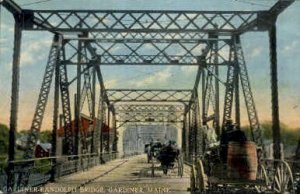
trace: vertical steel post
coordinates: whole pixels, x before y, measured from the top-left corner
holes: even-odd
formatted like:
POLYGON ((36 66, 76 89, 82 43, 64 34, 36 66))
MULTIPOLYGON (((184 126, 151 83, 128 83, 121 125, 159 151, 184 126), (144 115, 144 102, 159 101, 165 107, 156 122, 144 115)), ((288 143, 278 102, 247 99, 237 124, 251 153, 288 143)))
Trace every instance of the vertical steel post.
POLYGON ((13 164, 15 157, 15 133, 17 129, 18 108, 19 98, 19 86, 20 64, 20 60, 21 44, 22 32, 21 23, 18 18, 15 17, 14 38, 13 58, 12 71, 12 78, 11 99, 10 121, 9 138, 8 160, 8 173, 7 184, 8 194, 14 187, 15 178, 14 175, 14 162, 13 164))
POLYGON ((186 115, 185 113, 183 119, 182 134, 181 147, 182 151, 184 154, 185 156, 186 150, 186 115))
POLYGON ((99 137, 95 137, 95 134, 99 134, 94 131, 99 129, 97 127, 95 124, 96 120, 96 72, 94 68, 93 67, 92 76, 92 111, 93 127, 92 137, 91 148, 91 153, 95 153, 96 151, 98 154, 98 147, 95 147, 96 145, 99 146, 99 145, 96 141, 100 140, 97 138, 99 137))
MULTIPOLYGON (((54 108, 53 112, 53 116, 52 135, 52 145, 51 156, 54 157, 56 156, 57 138, 58 119, 59 115, 59 79, 60 81, 59 75, 60 75, 59 71, 59 67, 60 63, 59 64, 60 56, 60 51, 59 49, 58 53, 55 66, 55 74, 54 93, 54 104, 53 108, 54 108)), ((52 160, 51 173, 50 181, 53 182, 55 181, 56 167, 56 158, 53 158, 52 160)), ((55 41, 59 44, 61 43, 59 39, 59 35, 55 35, 55 41)))
POLYGON ((195 158, 199 157, 198 156, 198 136, 197 138, 198 134, 198 124, 197 119, 198 121, 197 107, 198 105, 196 101, 197 101, 196 98, 198 98, 198 94, 196 97, 195 95, 195 100, 194 104, 195 102, 194 113, 193 111, 194 117, 194 135, 193 139, 194 143, 194 149, 193 149, 195 154, 195 158))
POLYGON ((213 64, 215 65, 214 69, 215 79, 214 77, 215 93, 215 100, 214 125, 218 137, 220 137, 221 132, 220 129, 220 103, 219 84, 219 79, 218 81, 219 73, 219 68, 218 64, 219 62, 219 58, 218 53, 219 47, 217 39, 218 39, 218 35, 216 34, 210 34, 209 37, 212 38, 216 39, 213 43, 213 53, 214 55, 213 60, 213 64))
MULTIPOLYGON (((73 155, 77 155, 78 154, 77 149, 78 145, 76 139, 77 141, 78 137, 76 137, 78 133, 77 132, 77 128, 76 130, 77 125, 76 116, 79 108, 78 105, 77 93, 75 93, 74 96, 74 111, 75 119, 74 128, 75 126, 73 133, 75 138, 74 139, 73 137, 73 145, 75 149, 73 153, 73 155), (74 140, 75 139, 75 141, 74 140)), ((73 127, 72 123, 71 126, 72 127, 73 127)))
MULTIPOLYGON (((235 68, 234 69, 234 83, 235 101, 235 120, 236 124, 240 127, 241 126, 240 119, 240 104, 239 87, 239 64, 237 53, 235 53, 234 59, 235 57, 234 64, 235 68)), ((236 38, 236 44, 240 44, 240 38, 238 35, 236 38)))
POLYGON ((274 154, 273 152, 274 159, 281 159, 281 151, 280 147, 281 141, 280 127, 279 112, 278 90, 277 59, 277 50, 276 24, 274 23, 270 26, 269 33, 270 54, 270 60, 271 80, 271 91, 272 101, 272 124, 273 140, 273 144, 274 154))
POLYGON ((206 125, 207 123, 206 118, 207 120, 207 115, 205 109, 206 111, 206 103, 205 105, 206 99, 205 101, 206 95, 206 72, 204 71, 202 71, 202 87, 201 85, 202 92, 201 97, 202 95, 202 119, 203 125, 206 125))
POLYGON ((117 140, 118 142, 117 137, 118 139, 117 135, 116 120, 116 115, 114 107, 113 106, 112 118, 113 116, 112 121, 112 125, 114 133, 114 137, 113 142, 112 151, 117 152, 117 140))
MULTIPOLYGON (((215 126, 218 137, 220 137, 221 132, 220 131, 220 102, 219 85, 219 79, 218 81, 219 73, 219 69, 218 62, 219 64, 218 55, 218 41, 216 41, 215 44, 215 54, 216 56, 214 57, 215 71, 215 105, 215 120, 214 118, 215 126)), ((216 37, 217 39, 217 36, 216 37)))
POLYGON ((194 115, 195 119, 194 124, 195 122, 194 127, 194 150, 196 158, 198 158, 199 154, 200 154, 199 149, 199 130, 200 124, 199 119, 200 121, 199 108, 199 99, 198 92, 196 89, 195 93, 195 97, 194 101, 195 105, 194 110, 194 115))
POLYGON ((107 152, 110 153, 110 136, 111 132, 110 125, 110 108, 108 105, 107 112, 107 122, 108 128, 107 143, 107 152))
POLYGON ((81 154, 80 153, 80 140, 79 142, 80 136, 80 111, 81 93, 81 72, 82 54, 82 43, 79 39, 78 43, 77 68, 77 86, 76 103, 75 122, 75 155, 81 154))
POLYGON ((191 119, 191 111, 189 107, 188 114, 188 124, 189 122, 188 126, 189 130, 188 128, 188 151, 189 161, 192 161, 192 153, 193 155, 192 151, 191 138, 192 134, 191 119))
POLYGON ((104 121, 105 108, 103 100, 104 96, 102 87, 100 86, 101 87, 100 92, 100 103, 99 108, 101 108, 101 118, 98 119, 102 119, 98 122, 100 122, 100 130, 99 128, 100 132, 100 158, 102 158, 103 152, 103 141, 104 143, 103 138, 104 140, 103 136, 103 132, 105 120, 104 121))

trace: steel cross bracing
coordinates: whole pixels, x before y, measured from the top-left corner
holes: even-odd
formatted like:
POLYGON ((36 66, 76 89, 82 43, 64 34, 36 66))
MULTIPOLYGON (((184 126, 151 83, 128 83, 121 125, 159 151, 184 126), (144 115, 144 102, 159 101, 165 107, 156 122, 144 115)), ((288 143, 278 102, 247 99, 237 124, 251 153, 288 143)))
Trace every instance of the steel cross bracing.
POLYGON ((104 101, 104 92, 102 87, 100 87, 100 91, 99 100, 98 108, 97 119, 95 135, 95 148, 97 148, 96 146, 99 145, 98 147, 99 152, 98 150, 97 153, 102 153, 103 151, 103 142, 104 142, 102 129, 103 127, 103 125, 106 121, 106 116, 105 111, 106 113, 106 107, 104 101))
POLYGON ((39 131, 40 131, 44 115, 45 109, 47 104, 51 86, 53 76, 56 65, 59 65, 59 61, 62 44, 61 40, 62 41, 60 36, 55 36, 53 40, 48 59, 41 88, 40 91, 35 112, 30 129, 31 133, 29 134, 25 153, 24 158, 27 159, 32 158, 34 153, 34 149, 37 142, 39 131))
MULTIPOLYGON (((90 87, 88 73, 91 68, 96 72, 101 91, 94 145, 98 148, 97 133, 100 133, 100 152, 103 152, 103 142, 109 140, 104 140, 101 130, 103 121, 110 125, 110 111, 113 111, 111 103, 122 101, 127 102, 181 102, 186 105, 182 119, 184 128, 183 132, 186 144, 184 148, 190 158, 194 154, 201 154, 202 138, 199 129, 201 125, 200 120, 199 99, 195 92, 195 87, 191 90, 163 90, 105 89, 101 72, 100 65, 195 65, 199 67, 195 84, 197 90, 201 72, 209 75, 207 79, 205 103, 207 107, 211 95, 216 96, 212 92, 218 92, 217 83, 213 89, 211 81, 213 75, 217 81, 221 81, 218 77, 217 66, 223 65, 228 68, 225 92, 224 113, 223 122, 231 118, 234 92, 237 91, 236 80, 240 78, 245 99, 250 124, 253 134, 253 138, 260 146, 262 142, 258 119, 255 108, 246 66, 238 36, 249 31, 265 31, 270 30, 270 26, 274 26, 277 16, 285 9, 295 1, 293 0, 279 0, 270 10, 256 11, 174 11, 100 10, 24 10, 11 0, 2 0, 0 4, 8 9, 14 16, 16 24, 14 58, 13 63, 12 106, 11 130, 10 134, 14 134, 17 121, 18 81, 20 46, 22 30, 44 30, 63 35, 62 46, 62 52, 56 51, 59 68, 59 77, 65 133, 64 151, 68 154, 74 154, 73 132, 71 126, 71 111, 69 85, 83 75, 85 79, 83 91, 90 87), (84 70, 78 73, 76 77, 69 82, 67 74, 68 65, 84 65, 84 70), (206 64, 200 64, 201 56, 206 56, 207 49, 216 41, 218 41, 218 48, 214 48, 214 54, 210 53, 206 58, 206 64), (78 45, 78 41, 83 42, 81 50, 78 45), (224 55, 225 51, 229 49, 229 56, 224 55), (117 47, 123 47, 118 51, 117 47)), ((50 66, 54 64, 55 49, 52 45, 42 87, 32 126, 32 132, 27 146, 33 146, 40 128, 50 87, 53 70, 50 66)), ((179 114, 175 109, 166 114, 156 114, 167 118, 179 114)), ((116 123, 117 115, 112 114, 113 128, 116 129, 116 123)), ((276 67, 274 48, 271 48, 273 59, 271 63, 276 67)), ((136 117, 147 113, 136 111, 131 116, 136 117)), ((10 148, 10 161, 14 161, 14 152, 10 148)), ((14 137, 10 135, 10 145, 14 145, 14 137)), ((28 151, 28 157, 32 156, 32 147, 28 151)), ((278 106, 278 102, 274 101, 273 110, 278 106)), ((273 34, 270 39, 274 40, 277 34, 273 34)), ((278 115, 274 114, 273 117, 279 121, 278 115)), ((81 94, 77 94, 80 100, 81 94)), ((95 106, 95 98, 92 105, 95 106)), ((277 139, 275 143, 279 147, 277 139)), ((280 152, 276 148, 274 152, 280 152)), ((12 164, 9 170, 13 170, 12 164)), ((127 114, 122 112, 118 114, 127 114)))
POLYGON ((66 65, 60 65, 59 71, 61 96, 62 104, 63 115, 64 127, 65 138, 63 142, 63 153, 70 155, 74 154, 74 143, 72 126, 72 122, 70 99, 69 91, 68 82, 67 68, 66 65))
POLYGON ((32 14, 33 19, 37 21, 35 25, 31 26, 30 30, 52 30, 61 32, 76 31, 110 31, 115 32, 128 30, 135 32, 162 32, 166 31, 173 32, 187 31, 192 32, 208 32, 213 31, 226 32, 237 31, 241 28, 246 26, 255 20, 263 11, 238 11, 234 12, 210 11, 140 11, 134 10, 126 11, 106 10, 102 11, 94 10, 85 11, 79 10, 80 11, 57 10, 53 11, 43 10, 35 10, 31 12, 29 10, 27 14, 32 14), (82 27, 77 26, 80 21, 82 23, 82 27))
POLYGON ((262 132, 259 123, 258 117, 256 111, 254 100, 250 85, 249 77, 243 53, 239 36, 233 36, 233 43, 230 49, 230 55, 231 61, 234 61, 233 65, 228 65, 227 76, 226 86, 225 93, 224 107, 223 122, 223 128, 226 121, 232 119, 232 111, 234 92, 238 88, 235 88, 235 83, 239 81, 240 77, 243 92, 247 111, 248 116, 252 134, 252 140, 256 142, 258 146, 263 147, 262 132))
MULTIPOLYGON (((216 66, 211 65, 206 67, 207 70, 204 79, 205 79, 204 83, 203 94, 204 104, 202 116, 203 118, 203 123, 207 123, 208 122, 212 119, 215 119, 216 108, 215 99, 214 87, 213 82, 213 78, 214 78, 213 74, 215 71, 216 66), (209 108, 210 103, 211 103, 213 111, 213 115, 208 115, 209 113, 209 108)), ((211 64, 213 62, 211 61, 215 58, 214 57, 218 57, 218 51, 213 52, 213 49, 212 49, 209 55, 208 59, 211 64)))
POLYGON ((119 104, 115 105, 116 116, 117 128, 119 128, 128 123, 138 123, 139 125, 142 123, 160 124, 161 123, 182 123, 183 121, 183 116, 185 108, 186 107, 182 104, 156 104, 150 103, 152 104, 119 104))
MULTIPOLYGON (((33 158, 36 145, 44 116, 45 109, 47 104, 51 86, 53 74, 57 65, 59 65, 60 55, 62 44, 61 36, 54 36, 52 44, 50 50, 46 67, 38 99, 37 105, 35 109, 35 113, 33 118, 32 123, 28 137, 26 147, 24 154, 24 158, 27 159, 33 158)), ((28 163, 23 163, 21 166, 22 171, 18 178, 18 186, 27 186, 29 178, 30 170, 33 166, 32 162, 28 163)))
POLYGON ((223 119, 223 123, 222 127, 224 128, 225 124, 226 121, 231 119, 232 109, 233 100, 234 84, 235 79, 234 74, 234 72, 236 68, 236 62, 235 57, 234 46, 232 43, 229 53, 229 59, 230 57, 231 61, 234 61, 233 65, 229 65, 227 71, 227 75, 224 101, 224 108, 223 119))
POLYGON ((235 38, 234 46, 235 50, 236 59, 238 64, 238 74, 241 81, 242 88, 244 96, 245 103, 251 130, 252 132, 252 140, 255 141, 258 146, 264 146, 263 141, 262 132, 260 126, 259 120, 258 118, 254 100, 252 91, 251 89, 249 77, 243 52, 239 36, 235 38))
POLYGON ((88 105, 90 117, 92 118, 93 101, 92 97, 93 95, 91 83, 91 71, 90 71, 92 68, 84 72, 84 83, 82 89, 81 95, 80 110, 84 109, 83 108, 84 103, 87 97, 87 99, 88 105))
POLYGON ((183 121, 182 116, 183 116, 183 112, 179 113, 173 112, 168 112, 131 112, 118 113, 116 114, 117 118, 116 122, 181 122, 183 121))
POLYGON ((161 111, 166 112, 170 111, 175 112, 183 112, 185 107, 183 105, 179 105, 159 104, 129 104, 120 104, 122 105, 117 105, 116 104, 115 109, 117 113, 126 112, 163 112, 161 111))
MULTIPOLYGON (((204 104, 203 121, 203 123, 206 123, 210 121, 215 119, 216 106, 215 103, 215 95, 213 83, 213 77, 209 72, 207 77, 206 82, 204 94, 204 100, 205 98, 204 104), (209 114, 210 104, 212 105, 212 110, 213 112, 210 116, 209 114)), ((209 69, 212 70, 214 69, 209 69)))
POLYGON ((195 150, 196 156, 200 157, 203 156, 204 152, 204 134, 202 125, 201 116, 200 105, 198 95, 197 93, 197 96, 195 100, 195 106, 196 124, 196 128, 197 130, 195 136, 196 144, 196 148, 195 150))
POLYGON ((27 30, 46 30, 52 32, 84 32, 88 31, 107 32, 118 32, 127 31, 140 33, 145 32, 149 33, 154 32, 160 33, 161 32, 203 32, 207 33, 212 32, 223 33, 241 33, 251 31, 267 30, 265 26, 269 24, 268 20, 276 18, 280 13, 294 2, 294 0, 279 0, 270 10, 256 11, 161 11, 139 10, 24 10, 11 0, 3 0, 1 3, 12 13, 21 17, 21 21, 23 21, 23 28, 27 30))
POLYGON ((188 139, 188 151, 190 159, 195 156, 195 143, 196 143, 194 138, 197 136, 195 136, 196 124, 196 120, 195 116, 197 116, 193 113, 195 113, 195 103, 192 103, 190 109, 188 113, 189 115, 189 122, 188 139))
MULTIPOLYGON (((83 107, 87 97, 87 99, 89 114, 89 118, 93 119, 93 122, 95 117, 95 116, 93 112, 94 106, 94 100, 96 100, 92 98, 94 97, 92 90, 91 77, 91 68, 87 71, 84 72, 84 82, 81 93, 80 106, 80 107, 79 111, 82 112, 83 107)), ((85 133, 81 130, 82 132, 80 137, 81 139, 82 144, 82 148, 85 149, 86 152, 88 148, 87 142, 87 140, 89 133, 89 131, 85 133)), ((97 144, 94 140, 95 138, 96 125, 93 126, 92 136, 92 140, 91 151, 93 151, 95 142, 97 144)), ((82 127, 81 125, 80 128, 82 127)))
POLYGON ((199 158, 203 153, 203 132, 201 129, 202 124, 200 118, 200 112, 199 101, 198 92, 196 92, 191 106, 191 138, 190 136, 191 142, 191 147, 190 149, 195 157, 195 158, 199 158))
POLYGON ((110 102, 126 101, 129 102, 139 102, 137 101, 144 102, 150 101, 153 102, 181 102, 185 103, 189 102, 192 94, 192 90, 181 89, 175 90, 162 90, 152 89, 154 90, 148 89, 106 89, 106 92, 108 96, 110 102))
MULTIPOLYGON (((175 40, 177 39, 182 40, 201 40, 207 38, 207 34, 206 33, 196 32, 178 32, 174 33, 170 32, 166 33, 167 32, 89 32, 89 37, 95 40, 117 40, 115 41, 124 40, 175 40)), ((69 38, 74 39, 75 38, 71 36, 67 36, 64 38, 68 39, 69 38)))
MULTIPOLYGON (((93 47, 94 51, 101 59, 101 65, 198 65, 199 58, 207 46, 216 41, 217 41, 224 46, 219 49, 221 50, 230 44, 230 39, 226 38, 222 39, 196 39, 192 40, 170 39, 101 39, 93 40, 93 38, 88 39, 80 39, 80 41, 89 42, 89 46, 93 47)), ((77 65, 77 55, 82 53, 78 51, 77 46, 79 39, 65 39, 66 42, 67 58, 61 62, 69 65, 77 65)), ((228 61, 223 56, 223 60, 218 64, 213 65, 227 65, 228 61)), ((81 64, 85 64, 93 58, 88 54, 86 56, 87 60, 81 64)))

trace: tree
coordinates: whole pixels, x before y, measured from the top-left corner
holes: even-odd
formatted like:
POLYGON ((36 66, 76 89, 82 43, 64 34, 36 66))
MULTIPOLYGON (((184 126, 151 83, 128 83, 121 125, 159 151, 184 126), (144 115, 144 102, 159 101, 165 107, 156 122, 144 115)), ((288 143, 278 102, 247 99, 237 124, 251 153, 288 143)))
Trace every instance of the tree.
POLYGON ((41 131, 39 136, 39 140, 43 143, 47 143, 51 142, 52 138, 52 132, 50 131, 41 131))
MULTIPOLYGON (((281 137, 282 143, 284 143, 286 145, 297 145, 298 140, 300 137, 300 132, 299 134, 300 129, 292 129, 286 125, 282 123, 280 124, 281 132, 281 137)), ((265 122, 261 123, 261 126, 264 140, 271 140, 273 139, 272 132, 272 124, 269 120, 269 122, 265 122)), ((248 126, 242 127, 245 132, 246 132, 248 138, 249 137, 250 137, 251 132, 250 131, 250 127, 248 126)))
POLYGON ((9 130, 7 126, 3 124, 0 124, 0 161, 3 162, 7 157, 9 141, 8 138, 9 140, 9 130))

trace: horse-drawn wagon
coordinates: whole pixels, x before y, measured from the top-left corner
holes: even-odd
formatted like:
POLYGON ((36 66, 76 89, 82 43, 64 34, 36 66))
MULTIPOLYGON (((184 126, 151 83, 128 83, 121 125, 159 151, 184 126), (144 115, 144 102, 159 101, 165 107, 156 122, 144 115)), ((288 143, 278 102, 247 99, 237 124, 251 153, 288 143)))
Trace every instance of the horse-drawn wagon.
POLYGON ((167 174, 169 170, 177 169, 178 170, 177 174, 181 177, 183 176, 183 159, 179 149, 177 147, 174 143, 175 142, 170 141, 167 145, 163 145, 158 149, 153 149, 153 154, 149 154, 152 156, 151 159, 151 173, 154 178, 155 171, 162 170, 164 174, 167 174))
POLYGON ((264 156, 263 150, 257 146, 254 142, 248 141, 244 139, 239 130, 234 130, 235 135, 231 136, 225 141, 221 139, 219 145, 212 147, 206 147, 206 148, 202 157, 195 160, 191 166, 191 185, 190 189, 192 193, 295 193, 293 185, 294 183, 292 172, 288 163, 283 160, 265 159, 264 156))

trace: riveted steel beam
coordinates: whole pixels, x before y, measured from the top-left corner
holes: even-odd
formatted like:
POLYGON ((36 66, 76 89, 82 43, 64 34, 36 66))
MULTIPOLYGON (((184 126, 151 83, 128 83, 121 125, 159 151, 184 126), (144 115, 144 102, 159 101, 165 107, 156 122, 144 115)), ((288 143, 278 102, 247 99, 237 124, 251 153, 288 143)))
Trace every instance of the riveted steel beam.
POLYGON ((178 90, 146 89, 108 89, 106 90, 109 100, 109 101, 114 102, 126 101, 127 102, 150 102, 148 101, 155 102, 189 102, 193 91, 184 89, 185 90, 178 90))

